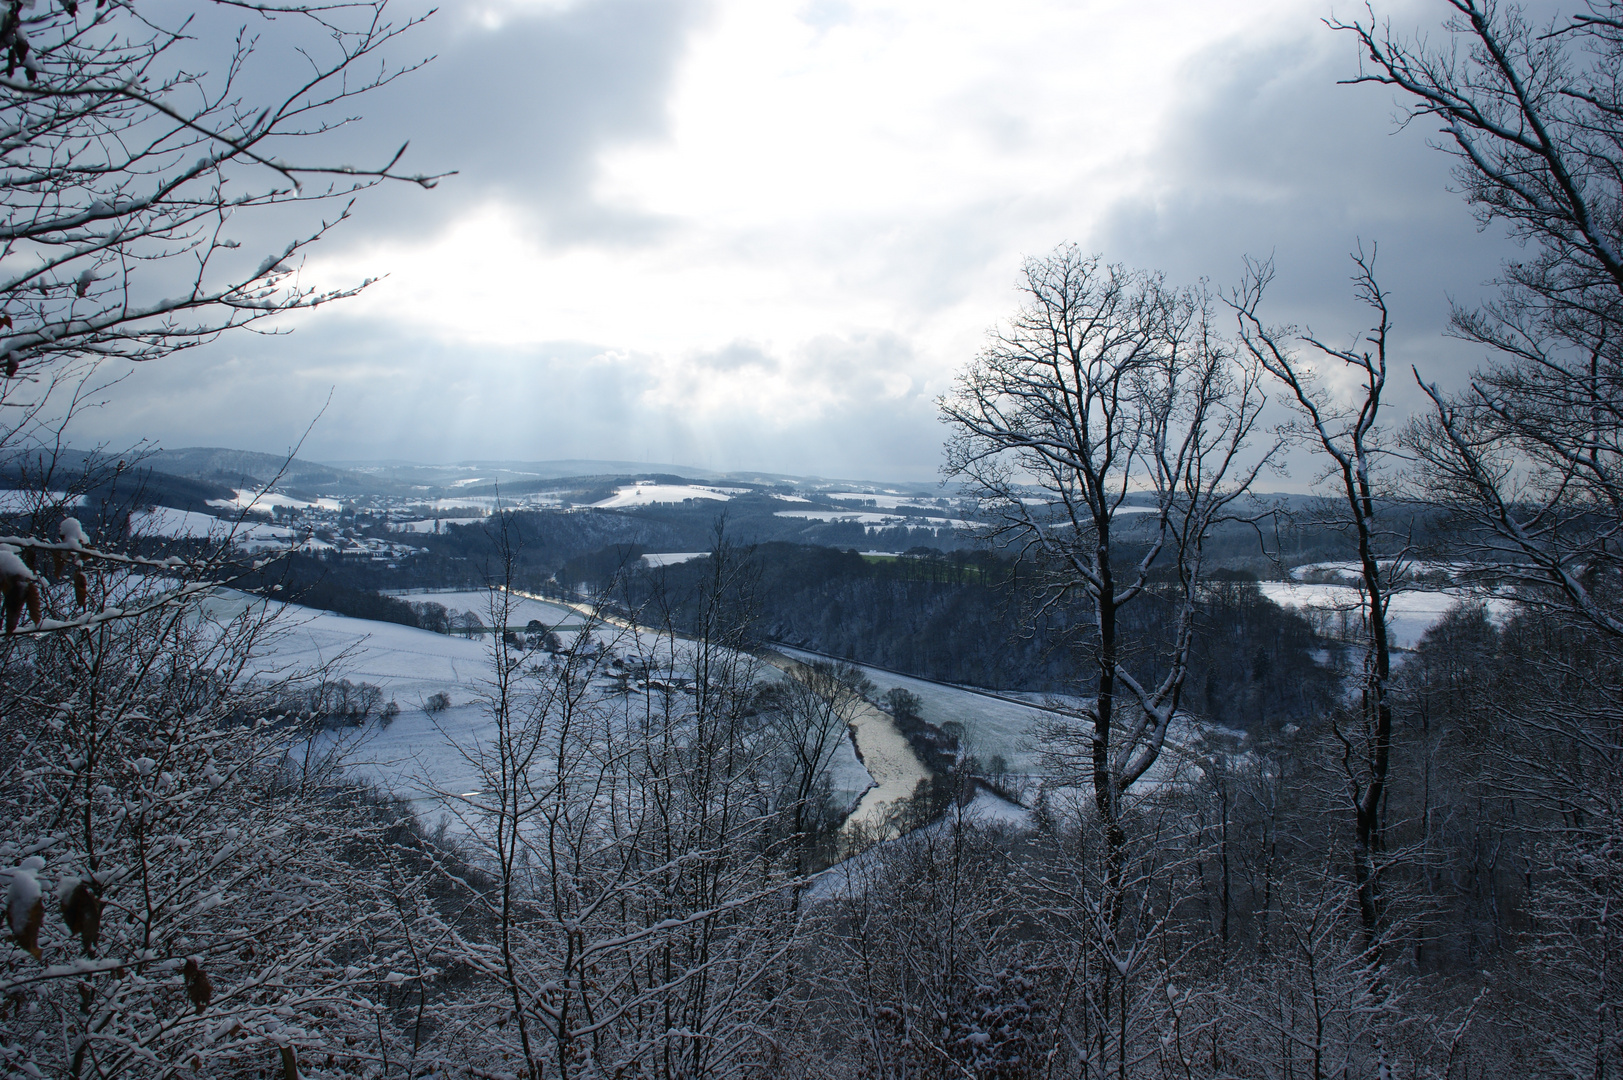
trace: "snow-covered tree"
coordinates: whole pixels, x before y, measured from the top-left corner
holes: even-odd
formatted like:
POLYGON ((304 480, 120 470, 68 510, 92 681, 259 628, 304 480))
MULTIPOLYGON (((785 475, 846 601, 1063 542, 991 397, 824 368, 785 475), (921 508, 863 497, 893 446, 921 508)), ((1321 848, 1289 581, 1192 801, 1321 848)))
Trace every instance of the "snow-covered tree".
MULTIPOLYGON (((472 983, 438 1008, 455 1022, 440 1050, 459 1045, 481 1071, 534 1078, 577 1075, 742 1076, 771 1056, 774 1019, 801 991, 789 958, 797 936, 804 805, 781 785, 785 766, 807 751, 761 714, 758 683, 772 670, 751 656, 734 608, 739 579, 749 576, 726 551, 717 551, 703 599, 700 632, 689 640, 661 628, 632 628, 597 611, 553 659, 494 636, 487 708, 492 734, 463 750, 479 781, 477 794, 446 792, 462 824, 457 856, 472 872, 454 874, 455 894, 469 915, 444 921, 444 960, 472 973, 472 983), (615 660, 643 676, 641 692, 613 693, 615 660)), ((492 622, 508 625, 512 592, 492 591, 492 622)), ((818 746, 814 768, 826 767, 827 748, 818 746)))
POLYGON ((1105 264, 1068 246, 1025 265, 1022 307, 938 403, 950 430, 947 471, 978 498, 986 536, 1027 555, 1049 582, 1052 599, 1082 599, 1092 620, 1082 647, 1095 673, 1077 750, 1112 851, 1122 848, 1123 799, 1158 761, 1182 698, 1204 572, 1204 545, 1215 525, 1229 517, 1271 455, 1245 453, 1262 405, 1256 364, 1244 364, 1213 326, 1206 295, 1170 287, 1160 277, 1105 264), (1121 609, 1158 591, 1169 596, 1176 611, 1165 649, 1133 649, 1123 639, 1121 609))
POLYGON ((1265 325, 1257 313, 1273 270, 1267 265, 1254 266, 1232 300, 1244 349, 1287 391, 1297 419, 1286 429, 1292 441, 1326 464, 1321 477, 1327 489, 1319 524, 1332 526, 1350 539, 1357 566, 1360 635, 1364 645, 1357 681, 1359 710, 1353 716, 1333 717, 1332 730, 1343 751, 1340 770, 1353 820, 1356 893, 1372 961, 1378 959, 1383 900, 1380 887, 1384 842, 1382 817, 1391 762, 1393 707, 1391 699, 1392 653, 1388 619, 1390 602, 1409 555, 1406 539, 1383 520, 1395 492, 1390 444, 1381 419, 1388 372, 1389 306, 1374 274, 1374 253, 1354 255, 1357 297, 1371 310, 1375 325, 1341 348, 1305 332, 1265 325), (1352 392, 1339 394, 1336 381, 1350 382, 1352 392))
MULTIPOLYGON (((397 1048, 388 996, 403 980, 423 975, 407 944, 420 871, 401 859, 393 826, 399 811, 342 782, 323 755, 289 754, 311 737, 288 717, 266 714, 275 689, 254 680, 254 651, 266 630, 263 609, 227 610, 168 605, 71 633, 8 637, 0 645, 0 803, 0 875, 5 875, 10 944, 0 951, 0 991, 7 1009, 0 1059, 8 1075, 123 1077, 185 1071, 226 1074, 332 1058, 364 1070, 397 1048)), ((165 584, 130 582, 129 590, 167 591, 165 584)))

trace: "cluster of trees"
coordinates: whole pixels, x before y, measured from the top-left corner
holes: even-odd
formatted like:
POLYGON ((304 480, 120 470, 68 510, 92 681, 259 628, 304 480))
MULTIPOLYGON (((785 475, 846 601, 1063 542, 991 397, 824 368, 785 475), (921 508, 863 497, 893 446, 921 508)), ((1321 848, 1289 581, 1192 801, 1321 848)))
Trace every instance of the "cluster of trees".
MULTIPOLYGON (((754 631, 761 641, 785 643, 934 680, 997 689, 1072 692, 1089 662, 1079 647, 1086 635, 1091 614, 1083 603, 1055 603, 1042 591, 1043 578, 1015 560, 988 552, 922 553, 898 560, 868 559, 853 551, 772 543, 753 546, 750 559, 760 580, 760 609, 754 631)), ((1324 648, 1340 649, 1314 630, 1299 612, 1281 608, 1262 596, 1248 573, 1218 570, 1199 595, 1190 650, 1191 705, 1212 722, 1247 730, 1276 728, 1317 716, 1337 692, 1334 666, 1319 662, 1324 648)), ((635 609, 653 596, 683 597, 707 571, 701 560, 631 575, 608 594, 635 609)), ((1138 648, 1165 634, 1177 615, 1163 596, 1152 594, 1137 608, 1123 611, 1121 632, 1138 648)), ((695 626, 692 614, 680 600, 668 601, 679 629, 695 626)), ((1118 554, 1134 551, 1136 545, 1123 543, 1118 554)))
POLYGON ((374 684, 339 678, 316 681, 308 686, 302 686, 269 702, 256 702, 252 710, 268 716, 273 723, 316 723, 330 725, 362 726, 375 717, 392 719, 400 713, 398 702, 383 703, 383 690, 374 684))

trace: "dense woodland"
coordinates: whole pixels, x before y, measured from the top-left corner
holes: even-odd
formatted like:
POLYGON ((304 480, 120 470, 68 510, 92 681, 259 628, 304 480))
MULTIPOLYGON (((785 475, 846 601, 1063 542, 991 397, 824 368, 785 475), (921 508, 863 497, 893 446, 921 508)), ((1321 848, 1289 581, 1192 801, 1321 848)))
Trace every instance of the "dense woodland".
MULTIPOLYGON (((933 680, 997 689, 1073 692, 1088 665, 1089 610, 1079 603, 1038 611, 1042 596, 1022 585, 1019 563, 987 554, 923 552, 900 559, 868 559, 852 551, 770 543, 748 549, 744 566, 756 577, 757 613, 752 630, 765 643, 784 643, 933 680)), ((1338 676, 1323 652, 1341 647, 1318 636, 1301 617, 1262 598, 1244 571, 1229 571, 1204 593, 1193 655, 1189 705, 1211 723, 1243 729, 1278 727, 1319 715, 1333 695, 1338 676)), ((626 610, 668 612, 674 627, 687 632, 696 624, 691 599, 708 568, 704 560, 628 575, 620 590, 626 610)), ((1148 641, 1166 633, 1170 612, 1152 599, 1135 616, 1127 632, 1148 641)))
MULTIPOLYGON (((62 433, 105 357, 155 362, 266 318, 352 295, 304 287, 285 262, 340 221, 347 201, 382 183, 434 184, 393 157, 343 166, 313 156, 307 134, 397 76, 380 52, 406 29, 379 4, 218 6, 247 32, 196 41, 132 5, 9 5, 0 26, 0 185, 8 250, 41 256, 40 269, 0 278, 7 477, 39 493, 0 545, 0 863, 7 939, 0 951, 0 1073, 16 1077, 1043 1078, 1615 1077, 1623 1067, 1623 714, 1623 360, 1622 7, 1600 1, 1536 27, 1515 11, 1455 0, 1438 44, 1391 39, 1374 20, 1337 26, 1419 122, 1442 121, 1462 192, 1484 219, 1527 242, 1494 304, 1453 318, 1486 359, 1459 395, 1433 387, 1418 418, 1392 415, 1388 326, 1405 299, 1383 291, 1373 248, 1351 261, 1358 337, 1315 338, 1268 321, 1272 266, 1254 262, 1232 291, 1181 286, 1064 246, 1023 266, 1020 304, 942 397, 948 478, 975 499, 974 527, 946 544, 831 525, 716 526, 712 507, 658 520, 642 513, 513 514, 429 540, 410 570, 249 555, 222 545, 130 539, 122 514, 161 484, 180 505, 208 504, 230 472, 178 485, 112 454, 65 460, 62 433), (221 582, 410 623, 424 615, 374 590, 476 582, 555 589, 597 605, 568 639, 490 634, 480 730, 456 787, 408 804, 346 769, 379 695, 330 671, 266 668, 274 606, 219 603, 221 582), (1017 786, 964 755, 903 695, 883 697, 848 664, 773 664, 761 646, 783 640, 940 679, 1068 694, 1033 736, 1042 772, 1017 786), (828 766, 854 721, 881 704, 929 755, 915 795, 861 820, 833 797, 828 766), (1335 636, 1263 601, 1252 580, 1267 564, 1325 557, 1347 561, 1361 601, 1335 636), (1407 654, 1394 647, 1389 606, 1423 558, 1453 561, 1482 585, 1407 654), (289 245, 241 253, 221 230, 226 219, 328 200, 334 212, 289 245), (1249 496, 1285 452, 1318 464, 1323 498, 1293 525, 1249 496), (297 76, 254 50, 270 16, 306 48, 297 76), (634 568, 641 547, 712 554, 653 574, 634 568), (1265 392, 1292 411, 1278 432, 1259 423, 1265 392), (217 76, 195 75, 195 49, 218 49, 217 76), (850 550, 872 544, 911 555, 871 560, 850 550)), ((488 624, 510 626, 509 592, 495 589, 488 624)))

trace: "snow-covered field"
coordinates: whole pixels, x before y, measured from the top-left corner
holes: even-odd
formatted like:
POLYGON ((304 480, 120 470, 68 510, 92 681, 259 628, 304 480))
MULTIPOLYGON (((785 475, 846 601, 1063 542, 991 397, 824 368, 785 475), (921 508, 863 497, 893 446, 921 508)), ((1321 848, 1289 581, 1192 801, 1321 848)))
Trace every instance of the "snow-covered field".
MULTIPOLYGON (((389 594, 411 602, 431 602, 441 604, 449 610, 473 612, 488 624, 490 620, 492 594, 486 590, 446 591, 432 590, 389 591, 389 594)), ((569 607, 526 596, 512 595, 508 625, 524 625, 535 619, 549 626, 561 624, 575 625, 581 623, 581 616, 569 607)))
POLYGON ((658 567, 675 565, 707 556, 710 552, 676 552, 674 553, 651 553, 641 556, 644 564, 651 567, 658 567))
POLYGON ((327 498, 318 498, 312 501, 302 500, 276 492, 245 488, 235 490, 234 500, 207 500, 207 505, 216 508, 242 510, 256 507, 266 511, 277 506, 301 509, 316 508, 337 512, 342 508, 338 500, 327 498))
MULTIPOLYGON (((1029 737, 1047 711, 1035 704, 1027 704, 861 665, 856 665, 874 682, 878 697, 893 688, 907 689, 922 700, 921 714, 927 722, 940 726, 946 723, 962 724, 964 748, 985 762, 996 756, 1002 756, 1010 771, 1020 773, 1037 772, 1036 754, 1029 737)), ((784 647, 783 652, 804 660, 820 659, 814 654, 784 647)))
MULTIPOLYGON (((403 710, 387 729, 373 723, 352 739, 353 768, 410 798, 427 799, 431 791, 472 791, 477 776, 466 755, 490 736, 490 722, 480 702, 489 669, 491 643, 283 605, 286 613, 257 661, 257 670, 271 676, 330 664, 331 677, 375 684, 403 710), (421 707, 432 695, 443 692, 450 696, 452 707, 431 718, 421 707)), ((864 668, 880 695, 896 686, 919 696, 924 717, 934 724, 961 724, 965 748, 985 762, 999 755, 1013 774, 1040 772, 1031 737, 1047 711, 1040 704, 1047 696, 1028 694, 1025 702, 918 679, 873 668, 864 668)), ((883 712, 871 709, 857 720, 857 738, 868 765, 859 760, 850 738, 842 740, 830 772, 835 794, 847 805, 858 804, 861 819, 882 817, 885 805, 909 793, 924 771, 883 712)), ((1465 594, 1452 591, 1401 593, 1393 601, 1395 637, 1406 648, 1465 594)), ((1326 606, 1353 598, 1355 591, 1345 586, 1263 583, 1265 591, 1290 604, 1326 606)), ((517 597, 509 621, 578 625, 582 616, 575 609, 537 598, 517 597)), ((428 600, 489 619, 486 591, 396 593, 410 600, 428 600)), ((605 626, 594 635, 621 654, 649 654, 658 643, 652 633, 605 626)), ((209 603, 216 613, 224 616, 265 601, 227 592, 209 603)), ((681 667, 690 645, 666 640, 658 651, 681 667)), ((1501 617, 1509 605, 1492 599, 1490 605, 1501 617)), ((783 650, 804 660, 815 656, 783 650)), ((420 806, 432 816, 432 800, 420 806)))
POLYGON ((440 528, 481 523, 485 521, 485 517, 457 517, 453 518, 428 519, 404 522, 390 522, 387 527, 390 531, 429 534, 436 532, 436 525, 440 528))
MULTIPOLYGON (((426 507, 431 511, 478 509, 490 512, 496 507, 498 500, 497 496, 462 496, 458 497, 427 500, 421 503, 414 501, 410 504, 413 508, 426 507)), ((499 500, 502 506, 514 506, 517 500, 503 496, 499 500)))
MULTIPOLYGON (((1329 579, 1342 584, 1357 585, 1362 579, 1362 569, 1359 563, 1352 561, 1326 561, 1301 565, 1291 568, 1289 574, 1291 579, 1299 582, 1314 579, 1329 579)), ((1439 574, 1452 579, 1456 575, 1478 568, 1474 563, 1454 561, 1418 560, 1405 560, 1400 567, 1406 576, 1414 576, 1439 574)), ((1392 560, 1379 560, 1383 572, 1392 568, 1392 560)))
MULTIPOLYGON (((1388 608, 1388 624, 1393 643, 1397 648, 1412 649, 1428 630, 1459 604, 1475 601, 1484 602, 1491 618, 1502 621, 1513 609, 1513 601, 1463 589, 1401 591, 1393 595, 1388 608)), ((1351 586, 1334 584, 1307 584, 1296 582, 1259 582, 1262 594, 1281 606, 1335 611, 1349 610, 1355 620, 1361 602, 1359 590, 1351 586)))
POLYGON ((644 482, 617 488, 614 495, 591 505, 600 508, 614 508, 649 505, 660 503, 678 503, 691 499, 702 499, 728 502, 732 496, 746 493, 751 489, 739 488, 661 484, 644 482))
POLYGON ((852 522, 873 526, 905 525, 934 528, 968 528, 970 523, 958 519, 926 518, 871 511, 855 511, 813 509, 776 511, 773 516, 830 522, 852 522))
POLYGON ((474 775, 457 746, 475 744, 490 724, 478 700, 490 667, 489 644, 398 625, 357 619, 223 591, 204 605, 215 618, 230 619, 252 605, 280 614, 255 659, 251 672, 271 679, 329 666, 329 680, 342 678, 380 686, 384 702, 395 701, 403 711, 387 729, 374 722, 358 732, 339 732, 335 737, 348 740, 351 769, 408 798, 420 798, 434 787, 467 791, 474 775), (453 706, 431 719, 421 706, 434 694, 444 692, 453 706))
POLYGON ((200 513, 159 507, 149 511, 137 511, 131 515, 130 526, 133 533, 149 536, 222 539, 229 537, 237 541, 254 540, 261 541, 278 540, 285 543, 294 536, 294 529, 257 522, 235 522, 200 513))
MULTIPOLYGON (((29 513, 41 507, 62 505, 67 496, 65 492, 44 492, 28 489, 0 489, 0 513, 11 514, 29 513)), ((84 505, 84 496, 75 496, 68 505, 84 505)))
POLYGON ((898 494, 879 494, 855 492, 832 492, 824 494, 826 498, 837 501, 848 500, 864 500, 872 503, 875 508, 884 509, 894 509, 902 507, 936 508, 935 501, 927 497, 898 494))
MULTIPOLYGON (((349 768, 418 803, 421 811, 433 817, 436 791, 474 791, 478 774, 467 758, 492 736, 492 725, 481 696, 488 686, 492 642, 347 617, 224 591, 205 603, 213 617, 227 619, 252 606, 270 608, 281 613, 251 671, 272 678, 328 666, 330 679, 346 678, 379 686, 384 702, 395 701, 402 711, 386 729, 373 721, 358 732, 338 731, 332 738, 348 740, 349 768), (431 717, 422 707, 436 693, 448 694, 452 707, 431 717)), ((843 739, 831 763, 830 778, 834 794, 845 806, 855 803, 875 782, 856 756, 849 739, 843 739)), ((579 613, 533 598, 515 598, 513 620, 579 624, 579 613)), ((474 610, 488 621, 488 596, 484 591, 404 593, 403 599, 429 599, 460 610, 474 610)), ((652 645, 652 635, 617 634, 610 626, 593 635, 622 654, 652 645)), ((762 677, 772 677, 773 669, 762 666, 762 677)), ((604 698, 612 692, 605 686, 597 689, 604 698)), ((615 695, 613 701, 642 700, 615 695)))
POLYGON ((798 510, 776 511, 774 516, 807 520, 855 522, 867 525, 892 523, 903 519, 895 515, 869 511, 844 511, 820 510, 798 510))

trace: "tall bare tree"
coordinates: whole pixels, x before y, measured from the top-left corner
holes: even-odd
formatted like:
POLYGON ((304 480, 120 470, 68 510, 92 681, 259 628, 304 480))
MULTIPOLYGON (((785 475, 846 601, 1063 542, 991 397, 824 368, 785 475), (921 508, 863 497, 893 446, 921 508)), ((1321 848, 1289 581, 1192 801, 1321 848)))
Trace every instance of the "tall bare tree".
POLYGON ((1024 265, 1023 306, 938 403, 951 433, 946 472, 978 497, 986 534, 1034 561, 1048 576, 1050 600, 1084 597, 1093 615, 1089 648, 1096 675, 1088 713, 1088 767, 1097 809, 1113 850, 1122 847, 1122 798, 1158 762, 1186 681, 1204 565, 1202 548, 1213 527, 1232 514, 1271 454, 1244 455, 1262 403, 1256 366, 1243 364, 1212 326, 1209 299, 1199 292, 1170 288, 1157 276, 1109 265, 1067 246, 1024 265), (1169 593, 1176 608, 1170 640, 1153 662, 1129 660, 1119 617, 1122 608, 1156 589, 1169 593))
POLYGON ((1087 986, 1079 1012, 1087 1018, 1087 1056, 1097 1068, 1126 1077, 1146 999, 1133 988, 1162 920, 1129 852, 1130 795, 1162 758, 1187 680, 1205 569, 1204 546, 1214 527, 1231 516, 1272 452, 1246 453, 1262 404, 1257 366, 1241 360, 1213 326, 1205 293, 1168 287, 1159 276, 1108 266, 1068 245, 1024 266, 1025 303, 938 404, 951 430, 946 471, 978 497, 985 534, 1035 565, 1044 582, 1045 610, 1079 600, 1092 617, 1083 640, 1094 678, 1078 724, 1058 722, 1043 733, 1046 754, 1072 781, 1091 789, 1092 813, 1103 836, 1102 859, 1080 859, 1072 898, 1087 986), (1135 602, 1167 605, 1169 614, 1159 641, 1128 640, 1122 610, 1135 602))
POLYGON ((1382 520, 1383 498, 1390 498, 1390 448, 1384 440, 1381 414, 1388 373, 1389 304, 1374 275, 1374 253, 1354 255, 1356 293, 1374 314, 1376 324, 1347 347, 1332 346, 1309 333, 1299 337, 1293 329, 1266 326, 1257 314, 1273 268, 1255 263, 1232 301, 1245 350, 1289 391, 1299 419, 1286 429, 1292 439, 1328 461, 1325 479, 1330 488, 1328 523, 1350 535, 1356 554, 1365 645, 1359 689, 1359 713, 1350 726, 1332 726, 1342 748, 1341 766, 1354 819, 1354 860, 1359 908, 1371 957, 1377 956, 1382 903, 1379 865, 1383 842, 1381 818, 1391 762, 1393 720, 1391 646, 1388 618, 1390 600, 1407 551, 1382 520), (1355 389, 1345 400, 1332 389, 1331 378, 1350 372, 1355 389), (1308 347, 1307 356, 1296 352, 1296 341, 1308 347))
POLYGON ((1474 519, 1475 557, 1493 565, 1500 579, 1529 586, 1523 601, 1576 615, 1614 637, 1623 635, 1616 584, 1623 533, 1623 180, 1623 4, 1604 0, 1589 3, 1577 14, 1537 27, 1520 8, 1475 0, 1451 0, 1451 48, 1403 39, 1371 22, 1332 23, 1357 38, 1367 58, 1358 80, 1396 87, 1406 101, 1410 121, 1439 122, 1445 148, 1457 158, 1456 177, 1483 224, 1500 223, 1530 247, 1530 256, 1503 266, 1499 299, 1476 309, 1455 309, 1452 333, 1489 349, 1489 362, 1459 395, 1422 382, 1435 407, 1407 438, 1424 467, 1417 471, 1431 495, 1474 519))
MULTIPOLYGON (((337 131, 353 123, 356 100, 412 69, 391 55, 399 36, 421 20, 391 17, 384 0, 319 3, 223 0, 179 8, 120 2, 6 0, 0 9, 0 308, 0 452, 24 480, 60 491, 71 477, 40 475, 56 468, 67 419, 106 389, 95 370, 108 360, 149 361, 204 344, 225 333, 352 295, 366 284, 329 288, 301 282, 298 265, 304 251, 347 217, 355 196, 391 179, 432 187, 436 178, 400 170, 403 148, 369 163, 330 159, 337 131), (267 242, 260 221, 291 212, 306 223, 289 238, 267 242), (299 63, 282 63, 282 51, 298 50, 299 63)), ((36 514, 32 533, 5 539, 29 560, 42 548, 79 566, 109 567, 108 551, 55 532, 62 511, 36 514)), ((0 569, 7 592, 28 588, 29 576, 8 563, 0 569)))
POLYGON ((317 137, 350 122, 353 100, 408 71, 386 53, 391 43, 417 20, 390 21, 383 0, 336 3, 207 3, 196 13, 139 11, 131 4, 26 3, 6 2, 0 32, 9 59, 0 84, 0 248, 8 268, 0 278, 0 349, 9 393, 25 389, 56 365, 88 359, 161 357, 286 310, 310 307, 354 292, 313 289, 298 282, 295 257, 345 216, 352 196, 390 177, 431 186, 434 178, 397 171, 402 152, 365 165, 314 157, 317 137), (230 232, 243 214, 287 204, 333 202, 334 216, 275 249, 243 253, 230 232), (276 64, 255 49, 263 32, 303 53, 298 65, 276 64), (220 42, 204 69, 188 51, 201 28, 220 42))

